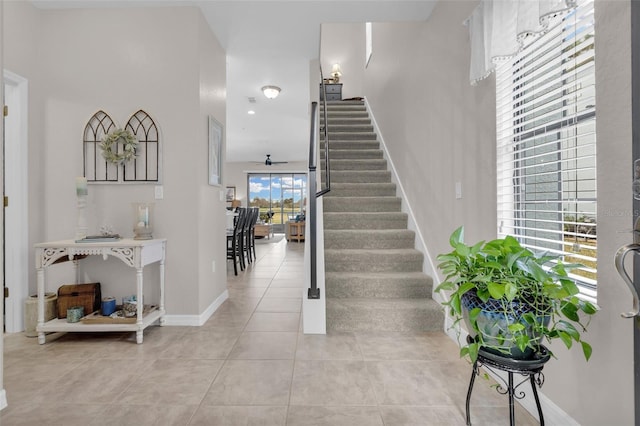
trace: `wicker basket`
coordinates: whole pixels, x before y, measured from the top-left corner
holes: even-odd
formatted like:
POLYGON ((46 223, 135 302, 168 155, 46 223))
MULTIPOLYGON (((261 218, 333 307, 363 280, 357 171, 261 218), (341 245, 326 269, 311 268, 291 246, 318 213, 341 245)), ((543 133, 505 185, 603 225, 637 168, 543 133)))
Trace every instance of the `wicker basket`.
POLYGON ((84 314, 87 315, 93 312, 100 310, 101 298, 100 283, 88 283, 84 284, 80 284, 62 285, 58 290, 57 306, 58 318, 66 318, 67 314, 67 309, 76 306, 82 306, 84 309, 84 314))

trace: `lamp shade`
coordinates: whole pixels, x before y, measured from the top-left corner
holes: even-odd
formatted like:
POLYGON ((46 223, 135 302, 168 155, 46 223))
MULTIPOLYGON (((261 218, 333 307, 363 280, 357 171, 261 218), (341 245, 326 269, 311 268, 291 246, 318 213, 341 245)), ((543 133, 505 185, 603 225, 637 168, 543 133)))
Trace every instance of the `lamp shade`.
POLYGON ((279 94, 281 90, 279 87, 270 85, 262 87, 263 94, 269 99, 273 99, 277 97, 279 94))
POLYGON ((338 77, 342 76, 342 74, 340 64, 337 63, 332 65, 331 75, 334 77, 338 77))

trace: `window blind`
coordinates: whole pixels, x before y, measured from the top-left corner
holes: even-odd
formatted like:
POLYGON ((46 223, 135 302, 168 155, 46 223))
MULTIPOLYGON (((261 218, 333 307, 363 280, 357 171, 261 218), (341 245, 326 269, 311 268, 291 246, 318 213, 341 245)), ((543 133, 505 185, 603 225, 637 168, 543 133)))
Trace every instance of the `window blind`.
POLYGON ((596 127, 594 25, 593 0, 579 1, 576 8, 564 15, 552 18, 548 31, 532 40, 514 57, 500 64, 496 70, 498 236, 513 235, 525 246, 535 251, 546 251, 559 255, 567 263, 580 263, 585 266, 573 271, 573 276, 579 283, 584 294, 595 298, 597 278, 596 195, 596 127))

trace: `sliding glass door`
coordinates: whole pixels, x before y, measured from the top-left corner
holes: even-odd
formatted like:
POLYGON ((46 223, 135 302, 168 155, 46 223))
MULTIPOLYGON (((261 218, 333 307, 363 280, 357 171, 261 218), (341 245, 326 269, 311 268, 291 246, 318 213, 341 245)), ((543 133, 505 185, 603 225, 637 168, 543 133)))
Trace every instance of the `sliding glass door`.
POLYGON ((273 224, 273 232, 284 233, 284 224, 289 220, 294 220, 305 213, 307 182, 307 175, 303 173, 249 173, 248 180, 249 207, 260 207, 260 221, 273 224))

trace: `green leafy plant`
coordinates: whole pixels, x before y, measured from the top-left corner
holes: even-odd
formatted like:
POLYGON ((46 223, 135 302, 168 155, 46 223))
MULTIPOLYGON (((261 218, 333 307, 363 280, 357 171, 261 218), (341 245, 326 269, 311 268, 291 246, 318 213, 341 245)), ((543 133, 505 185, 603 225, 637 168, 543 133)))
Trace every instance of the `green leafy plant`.
POLYGON ((128 130, 116 129, 105 136, 99 146, 102 150, 102 155, 107 162, 120 165, 125 163, 136 157, 136 149, 138 145, 138 141, 135 135, 128 130), (122 151, 118 152, 117 144, 122 144, 122 151))
POLYGON ((460 356, 469 356, 474 363, 480 347, 494 352, 513 354, 513 349, 522 353, 535 353, 543 340, 559 339, 570 349, 574 342, 581 345, 586 361, 591 357, 592 347, 582 339, 582 333, 587 331, 588 321, 584 323, 584 317, 589 318, 598 311, 597 306, 579 297, 577 284, 568 276, 568 271, 581 265, 565 264, 556 256, 535 253, 523 247, 516 238, 509 236, 487 242, 482 241, 470 246, 463 242, 464 230, 461 226, 450 237, 451 252, 438 255, 437 260, 445 278, 435 291, 447 294, 445 303, 453 320, 456 328, 464 318, 472 338, 461 348, 460 356), (488 327, 482 308, 469 303, 470 299, 479 300, 478 304, 490 303, 495 309, 489 316, 503 318, 504 328, 493 323, 488 327), (471 309, 465 311, 465 305, 471 309))

